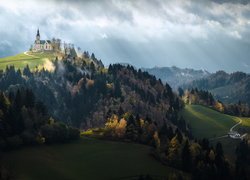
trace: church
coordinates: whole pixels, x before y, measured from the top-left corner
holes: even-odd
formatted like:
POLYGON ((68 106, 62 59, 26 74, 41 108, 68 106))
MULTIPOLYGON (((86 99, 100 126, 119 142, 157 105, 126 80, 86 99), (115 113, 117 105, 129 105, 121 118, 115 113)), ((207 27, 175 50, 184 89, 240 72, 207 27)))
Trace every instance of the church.
POLYGON ((36 39, 32 47, 32 51, 35 52, 48 51, 52 51, 53 49, 52 43, 51 40, 40 40, 40 33, 38 28, 37 32, 36 39))

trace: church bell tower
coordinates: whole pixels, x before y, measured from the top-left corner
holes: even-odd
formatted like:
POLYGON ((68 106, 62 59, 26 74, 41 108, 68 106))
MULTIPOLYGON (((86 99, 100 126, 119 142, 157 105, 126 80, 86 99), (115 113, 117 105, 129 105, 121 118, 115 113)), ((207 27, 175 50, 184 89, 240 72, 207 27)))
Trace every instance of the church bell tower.
POLYGON ((36 43, 40 43, 40 33, 38 28, 36 38, 36 43))

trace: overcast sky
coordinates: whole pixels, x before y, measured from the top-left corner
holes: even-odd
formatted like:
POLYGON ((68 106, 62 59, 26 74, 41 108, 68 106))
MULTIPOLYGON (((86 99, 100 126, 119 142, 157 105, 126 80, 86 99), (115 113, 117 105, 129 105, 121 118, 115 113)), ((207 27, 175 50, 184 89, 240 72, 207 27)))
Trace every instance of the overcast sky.
POLYGON ((169 66, 187 67, 198 69, 205 69, 212 72, 222 69, 229 72, 236 71, 241 71, 250 72, 250 4, 248 0, 172 0, 101 0, 38 0, 0 0, 0 57, 11 55, 27 50, 33 42, 35 37, 37 28, 40 28, 41 39, 50 39, 54 37, 60 38, 64 41, 72 43, 84 50, 95 53, 106 65, 117 62, 124 62, 132 64, 138 67, 169 66))

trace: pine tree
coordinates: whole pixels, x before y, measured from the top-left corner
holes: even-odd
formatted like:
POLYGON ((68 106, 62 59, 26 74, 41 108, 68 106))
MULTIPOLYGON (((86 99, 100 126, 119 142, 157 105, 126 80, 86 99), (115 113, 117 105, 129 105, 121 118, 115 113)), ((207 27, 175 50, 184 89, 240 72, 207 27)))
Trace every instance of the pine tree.
POLYGON ((190 147, 189 142, 187 139, 185 142, 184 148, 183 146, 181 157, 182 159, 182 166, 183 170, 188 171, 192 170, 191 169, 192 164, 191 163, 191 158, 190 147))

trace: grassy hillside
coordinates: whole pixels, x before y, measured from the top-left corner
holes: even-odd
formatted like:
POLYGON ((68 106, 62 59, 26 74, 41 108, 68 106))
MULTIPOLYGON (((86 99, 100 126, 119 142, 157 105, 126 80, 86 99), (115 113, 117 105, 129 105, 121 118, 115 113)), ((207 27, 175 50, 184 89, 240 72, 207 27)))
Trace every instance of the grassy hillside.
MULTIPOLYGON (((206 138, 214 138, 222 136, 227 134, 232 126, 234 125, 241 120, 242 120, 242 124, 236 127, 235 130, 244 130, 244 133, 247 132, 249 138, 250 128, 250 118, 243 118, 226 115, 218 112, 206 107, 198 105, 186 105, 184 109, 181 113, 186 120, 190 125, 194 136, 195 137, 199 139, 206 138)), ((232 163, 235 159, 235 149, 238 144, 240 141, 237 139, 232 139, 228 137, 224 138, 220 138, 212 141, 210 142, 215 146, 217 142, 221 142, 223 146, 223 148, 228 159, 232 160, 232 163)))
POLYGON ((104 141, 92 139, 83 138, 80 140, 70 144, 36 147, 30 147, 19 150, 6 153, 3 156, 3 160, 16 174, 17 179, 23 179, 27 180, 32 179, 40 180, 49 179, 89 179, 93 180, 98 179, 122 179, 120 178, 144 174, 158 175, 166 177, 176 171, 165 166, 149 155, 150 147, 142 145, 117 142, 104 141))
POLYGON ((191 126, 193 135, 198 138, 212 138, 221 136, 227 134, 230 128, 242 119, 243 120, 242 125, 243 126, 250 127, 250 118, 241 118, 223 114, 209 108, 203 106, 197 105, 186 105, 184 109, 181 113, 187 121, 191 126))
POLYGON ((55 54, 53 53, 48 52, 40 53, 32 53, 28 52, 30 53, 21 53, 14 56, 4 57, 6 58, 0 58, 0 70, 5 70, 7 65, 8 66, 13 65, 17 68, 23 69, 28 64, 31 70, 32 69, 33 69, 40 66, 40 67, 47 63, 49 63, 49 60, 53 60, 55 58, 55 54))

